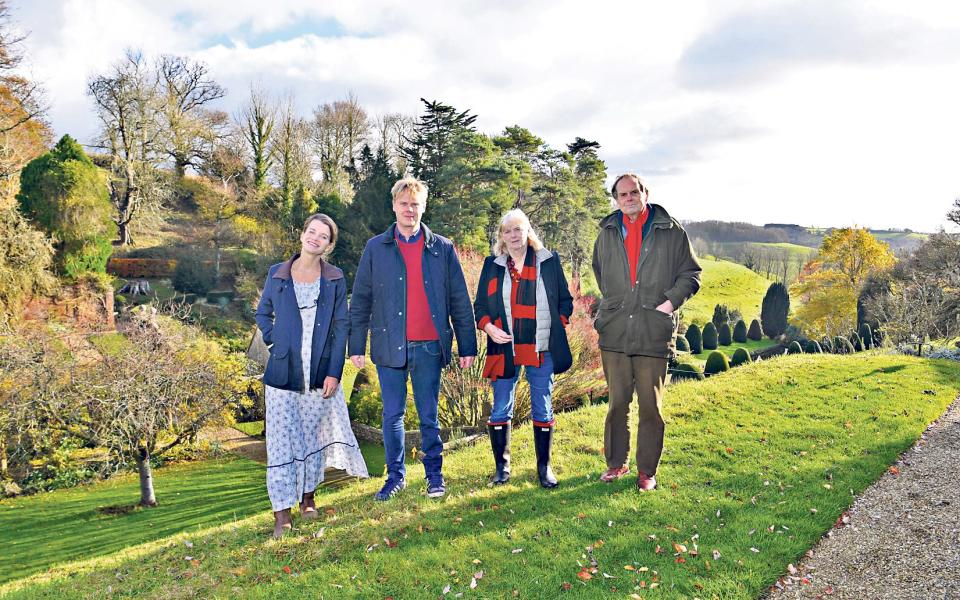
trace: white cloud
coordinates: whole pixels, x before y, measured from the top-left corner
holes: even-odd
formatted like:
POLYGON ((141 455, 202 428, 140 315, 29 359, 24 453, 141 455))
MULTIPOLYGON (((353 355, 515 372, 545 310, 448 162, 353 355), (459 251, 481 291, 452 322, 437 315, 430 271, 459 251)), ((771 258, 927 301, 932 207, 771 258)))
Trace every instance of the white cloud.
POLYGON ((89 74, 106 70, 130 45, 152 53, 180 53, 208 63, 215 78, 229 89, 220 107, 233 113, 254 83, 279 96, 291 93, 304 116, 314 106, 355 92, 368 111, 418 113, 421 96, 473 111, 482 132, 497 133, 510 124, 525 126, 557 148, 579 136, 599 141, 610 171, 647 169, 657 197, 681 217, 905 227, 935 229, 960 188, 955 161, 957 126, 960 8, 937 2, 806 3, 742 0, 673 4, 620 0, 590 7, 575 2, 441 2, 272 0, 267 11, 259 0, 172 0, 167 2, 108 0, 45 0, 17 5, 15 15, 32 33, 28 48, 35 74, 49 90, 55 129, 89 139, 96 126, 84 89, 89 74))

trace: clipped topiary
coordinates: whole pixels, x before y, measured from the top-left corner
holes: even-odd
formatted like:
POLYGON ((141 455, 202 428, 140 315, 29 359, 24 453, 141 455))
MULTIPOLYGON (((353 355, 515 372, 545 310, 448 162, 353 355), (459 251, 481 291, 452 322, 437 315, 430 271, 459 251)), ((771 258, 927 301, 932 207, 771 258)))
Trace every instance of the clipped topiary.
POLYGON ((703 349, 716 350, 718 347, 718 333, 716 328, 712 322, 705 323, 702 334, 703 342, 703 349))
POLYGON ((713 351, 707 358, 704 369, 705 375, 712 375, 727 371, 730 369, 730 363, 725 353, 718 351, 713 351))
POLYGON ((749 327, 747 334, 748 339, 752 340, 757 341, 761 340, 763 336, 762 328, 760 323, 758 319, 753 319, 749 327))
POLYGON ((833 352, 836 354, 852 354, 855 352, 854 348, 849 339, 843 336, 836 336, 833 340, 833 352))
MULTIPOLYGON (((748 339, 748 332, 747 327, 742 319, 737 321, 733 329, 732 337, 734 342, 742 343, 746 343, 748 339)), ((758 328, 759 330, 759 323, 758 328)))
POLYGON ((702 336, 700 328, 695 324, 691 324, 688 328, 685 334, 685 338, 689 344, 690 353, 699 354, 703 352, 702 336))
POLYGON ((737 366, 742 364, 746 364, 752 362, 752 357, 748 349, 742 347, 735 350, 731 359, 731 366, 737 366))
POLYGON ((732 342, 732 336, 730 327, 728 323, 722 323, 718 330, 718 340, 719 344, 725 346, 729 346, 732 342))
POLYGON ((676 347, 677 351, 682 352, 689 352, 690 348, 689 344, 686 338, 679 334, 676 338, 676 347))
POLYGON ((672 368, 671 373, 671 381, 694 380, 702 380, 705 378, 703 372, 696 365, 685 363, 679 363, 672 368))
POLYGON ((786 331, 790 306, 790 300, 788 291, 783 283, 777 282, 770 285, 762 301, 761 318, 763 333, 772 339, 781 335, 786 331))
POLYGON ((711 321, 718 330, 724 323, 729 323, 730 315, 730 311, 726 305, 716 304, 711 321))
POLYGON ((787 350, 788 354, 799 354, 803 353, 803 349, 798 341, 794 340, 788 345, 787 350))
POLYGON ((870 325, 867 323, 862 323, 859 328, 859 337, 861 338, 864 349, 872 349, 874 346, 873 338, 873 334, 870 325))
POLYGON ((828 337, 824 337, 820 342, 821 347, 824 353, 833 353, 834 351, 832 339, 828 337))
POLYGON ((813 354, 814 353, 822 353, 823 351, 819 343, 815 340, 808 340, 804 346, 804 352, 813 354))
POLYGON ((856 332, 852 332, 849 336, 849 340, 854 349, 854 351, 859 352, 864 350, 864 346, 860 337, 856 332))

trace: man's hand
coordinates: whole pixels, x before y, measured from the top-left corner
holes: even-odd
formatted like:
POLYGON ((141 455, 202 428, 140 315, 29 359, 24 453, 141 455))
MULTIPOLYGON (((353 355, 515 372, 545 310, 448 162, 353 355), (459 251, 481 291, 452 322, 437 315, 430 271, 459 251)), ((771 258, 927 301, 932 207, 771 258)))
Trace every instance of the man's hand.
POLYGON ((475 360, 476 356, 469 356, 465 357, 459 357, 459 364, 461 369, 469 369, 473 364, 475 360))
POLYGON ((489 323, 484 326, 484 332, 488 334, 493 341, 498 344, 506 344, 512 340, 512 336, 500 328, 491 323, 489 323))
POLYGON ((656 311, 657 310, 666 314, 670 315, 674 312, 674 308, 671 301, 669 299, 656 307, 656 311))
POLYGON ((339 384, 339 379, 331 376, 327 376, 324 380, 322 390, 322 395, 324 398, 328 398, 332 396, 335 392, 339 384))
POLYGON ((351 355, 350 359, 353 365, 358 369, 363 369, 365 365, 365 355, 351 355))

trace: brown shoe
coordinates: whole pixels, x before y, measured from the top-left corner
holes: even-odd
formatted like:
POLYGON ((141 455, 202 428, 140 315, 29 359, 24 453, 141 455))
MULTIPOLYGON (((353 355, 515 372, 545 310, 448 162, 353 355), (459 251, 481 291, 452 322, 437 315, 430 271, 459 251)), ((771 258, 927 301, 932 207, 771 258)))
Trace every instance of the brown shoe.
POLYGON ((629 473, 629 467, 625 465, 624 466, 607 469, 600 477, 600 480, 604 482, 610 482, 621 479, 629 473))
POLYGON ((281 538, 284 534, 292 529, 292 522, 289 508, 284 510, 274 512, 275 520, 275 525, 272 538, 277 539, 281 538))
POLYGON ((642 492, 645 491, 651 491, 656 489, 657 483, 654 476, 649 476, 642 472, 638 472, 636 484, 637 489, 642 492))
POLYGON ((315 520, 319 516, 314 503, 314 492, 310 493, 304 493, 300 505, 300 515, 303 520, 315 520))

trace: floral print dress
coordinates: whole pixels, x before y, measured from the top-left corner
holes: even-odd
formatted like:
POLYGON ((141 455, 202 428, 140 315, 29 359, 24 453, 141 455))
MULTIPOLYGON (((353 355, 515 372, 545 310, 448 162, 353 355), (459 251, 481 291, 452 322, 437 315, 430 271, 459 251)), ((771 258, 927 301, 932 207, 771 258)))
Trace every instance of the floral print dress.
MULTIPOLYGON (((334 395, 325 399, 320 388, 298 392, 282 390, 265 385, 266 413, 267 478, 268 494, 274 511, 280 511, 298 504, 303 494, 313 492, 323 479, 325 468, 333 467, 358 477, 368 477, 368 472, 357 441, 352 431, 342 386, 338 385, 334 395)), ((321 278, 311 283, 294 283, 294 289, 300 309, 302 328, 301 356, 304 372, 305 387, 309 385, 312 342, 321 278)))

